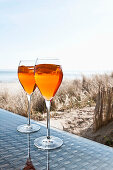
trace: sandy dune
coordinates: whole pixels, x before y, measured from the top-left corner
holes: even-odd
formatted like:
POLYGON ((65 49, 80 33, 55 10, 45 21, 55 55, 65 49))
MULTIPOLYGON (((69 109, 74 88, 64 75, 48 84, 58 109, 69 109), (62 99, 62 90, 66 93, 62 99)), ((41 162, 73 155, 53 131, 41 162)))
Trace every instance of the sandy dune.
MULTIPOLYGON (((93 131, 93 124, 94 108, 96 107, 86 107, 82 109, 78 109, 67 112, 59 112, 55 113, 58 115, 53 118, 51 117, 50 123, 52 127, 67 131, 74 134, 90 139, 101 143, 105 143, 107 135, 108 136, 112 137, 111 135, 113 131, 113 122, 111 122, 106 126, 103 127, 96 132, 93 131)), ((45 121, 40 121, 45 124, 46 124, 46 119, 45 121)))

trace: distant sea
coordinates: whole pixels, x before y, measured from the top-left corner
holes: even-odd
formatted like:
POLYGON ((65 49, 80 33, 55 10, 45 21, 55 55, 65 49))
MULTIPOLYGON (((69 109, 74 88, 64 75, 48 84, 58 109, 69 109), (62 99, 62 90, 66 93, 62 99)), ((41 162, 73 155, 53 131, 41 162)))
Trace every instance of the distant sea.
MULTIPOLYGON (((108 74, 112 72, 108 71, 110 72, 104 72, 106 71, 101 72, 89 71, 90 72, 86 71, 88 72, 84 71, 86 72, 82 71, 83 72, 77 71, 64 71, 63 74, 63 79, 67 79, 71 80, 76 79, 81 79, 84 74, 86 77, 90 77, 92 75, 97 74, 101 74, 106 73, 108 74)), ((0 82, 14 82, 18 81, 18 75, 16 70, 0 70, 0 82)))
POLYGON ((0 70, 0 82, 14 82, 18 81, 18 77, 17 72, 16 70, 0 70))

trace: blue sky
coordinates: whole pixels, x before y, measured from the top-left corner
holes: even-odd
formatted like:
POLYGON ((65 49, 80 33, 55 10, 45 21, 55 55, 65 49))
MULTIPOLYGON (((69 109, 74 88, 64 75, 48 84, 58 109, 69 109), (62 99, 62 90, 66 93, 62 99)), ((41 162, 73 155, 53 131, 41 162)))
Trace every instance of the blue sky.
POLYGON ((113 0, 0 0, 0 69, 17 69, 18 65, 20 59, 35 59, 39 56, 54 57, 58 57, 61 59, 62 65, 65 70, 73 70, 77 71, 92 70, 113 70, 113 5, 113 0))

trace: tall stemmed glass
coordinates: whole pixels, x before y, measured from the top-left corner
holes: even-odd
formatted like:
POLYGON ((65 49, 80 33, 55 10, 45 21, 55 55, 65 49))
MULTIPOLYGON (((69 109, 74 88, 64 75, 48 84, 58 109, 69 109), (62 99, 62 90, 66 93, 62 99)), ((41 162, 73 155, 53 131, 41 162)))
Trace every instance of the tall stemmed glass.
POLYGON ((33 60, 23 60, 19 62, 18 71, 18 78, 21 84, 27 95, 28 101, 28 124, 21 125, 17 127, 17 130, 20 132, 25 133, 29 133, 38 131, 40 128, 39 126, 35 124, 31 124, 30 121, 30 109, 31 97, 36 87, 36 85, 34 75, 34 65, 35 61, 33 60))
POLYGON ((50 107, 52 98, 53 98, 57 91, 62 81, 63 75, 62 69, 59 63, 59 61, 58 59, 44 58, 39 58, 36 60, 35 69, 35 81, 43 97, 44 97, 47 109, 47 136, 43 136, 39 138, 35 139, 34 144, 37 147, 43 149, 54 149, 60 147, 63 143, 63 141, 59 138, 54 136, 50 136, 50 107))

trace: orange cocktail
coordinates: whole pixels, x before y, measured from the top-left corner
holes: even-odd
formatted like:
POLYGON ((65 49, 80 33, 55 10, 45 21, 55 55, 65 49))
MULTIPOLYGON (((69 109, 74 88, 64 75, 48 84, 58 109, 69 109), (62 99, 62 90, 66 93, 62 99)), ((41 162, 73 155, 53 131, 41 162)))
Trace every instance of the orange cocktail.
POLYGON ((55 95, 61 83, 63 78, 63 74, 62 69, 60 65, 59 59, 51 58, 46 58, 42 57, 44 58, 38 58, 36 61, 34 72, 35 72, 35 81, 37 86, 45 100, 46 105, 47 109, 47 136, 43 136, 36 139, 35 138, 34 145, 37 147, 41 149, 54 149, 60 147, 63 143, 63 142, 60 138, 53 136, 50 135, 50 111, 51 101, 52 99, 55 95))
POLYGON ((36 87, 34 75, 34 66, 19 66, 18 69, 18 77, 21 84, 24 89, 29 95, 33 92, 34 92, 34 91, 36 87))
POLYGON ((51 100, 53 98, 57 91, 62 81, 63 75, 62 70, 60 66, 61 65, 47 64, 40 64, 35 66, 35 80, 38 87, 43 97, 47 100, 51 100))
POLYGON ((28 124, 24 124, 17 127, 17 130, 22 133, 30 133, 38 131, 41 128, 37 125, 33 124, 30 123, 30 115, 31 101, 31 97, 36 87, 36 85, 34 75, 34 67, 35 61, 33 60, 22 60, 19 62, 18 71, 18 78, 24 90, 27 94, 28 102, 28 124))

